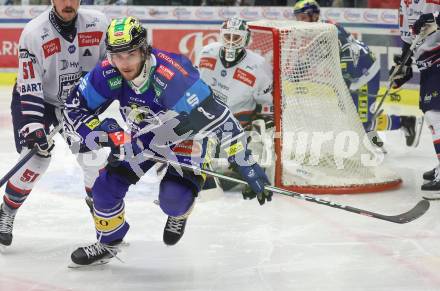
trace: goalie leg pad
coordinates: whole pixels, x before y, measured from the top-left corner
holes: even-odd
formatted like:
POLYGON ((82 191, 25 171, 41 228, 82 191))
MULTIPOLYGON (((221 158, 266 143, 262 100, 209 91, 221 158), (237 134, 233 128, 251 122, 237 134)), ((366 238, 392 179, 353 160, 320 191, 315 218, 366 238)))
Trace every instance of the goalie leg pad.
POLYGON ((189 215, 190 209, 191 209, 195 199, 194 193, 196 189, 191 182, 182 177, 178 177, 170 174, 166 174, 160 184, 160 189, 159 196, 160 206, 164 213, 170 216, 177 217, 185 215, 189 215))

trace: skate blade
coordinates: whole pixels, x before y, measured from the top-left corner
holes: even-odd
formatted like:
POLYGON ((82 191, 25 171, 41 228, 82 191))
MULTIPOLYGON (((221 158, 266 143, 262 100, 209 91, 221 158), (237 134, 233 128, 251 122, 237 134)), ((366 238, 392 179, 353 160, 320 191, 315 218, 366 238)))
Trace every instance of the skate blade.
POLYGON ((425 200, 432 201, 440 201, 440 194, 436 194, 438 195, 425 195, 421 197, 425 200))
POLYGON ((7 246, 0 244, 0 253, 5 253, 8 246, 7 246))
POLYGON ((429 201, 433 201, 440 200, 440 191, 434 191, 422 190, 422 198, 429 201))
POLYGON ((109 262, 111 258, 107 259, 102 259, 100 260, 87 265, 80 265, 73 262, 71 262, 68 266, 68 268, 74 269, 78 269, 92 267, 101 265, 105 265, 105 264, 109 263, 109 262))

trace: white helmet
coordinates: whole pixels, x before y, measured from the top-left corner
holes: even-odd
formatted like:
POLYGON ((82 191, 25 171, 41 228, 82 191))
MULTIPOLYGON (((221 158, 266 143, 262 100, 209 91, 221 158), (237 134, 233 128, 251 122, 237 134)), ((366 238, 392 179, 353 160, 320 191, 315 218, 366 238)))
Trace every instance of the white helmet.
POLYGON ((239 53, 248 45, 250 38, 250 31, 247 24, 244 20, 234 17, 233 17, 226 20, 222 25, 220 32, 220 37, 224 48, 225 58, 226 61, 231 62, 235 61, 239 53))

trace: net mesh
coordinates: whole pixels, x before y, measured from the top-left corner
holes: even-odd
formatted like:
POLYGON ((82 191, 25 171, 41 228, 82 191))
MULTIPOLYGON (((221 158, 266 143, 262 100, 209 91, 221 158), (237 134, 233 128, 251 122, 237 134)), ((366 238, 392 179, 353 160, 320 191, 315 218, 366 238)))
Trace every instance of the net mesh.
POLYGON ((401 180, 395 173, 380 166, 382 156, 378 155, 368 138, 362 125, 350 94, 342 76, 339 60, 339 49, 336 26, 325 23, 310 23, 291 21, 258 21, 250 23, 251 35, 250 49, 264 56, 274 67, 274 76, 280 79, 274 79, 274 101, 277 137, 275 136, 276 143, 277 165, 275 180, 279 186, 291 187, 302 192, 317 193, 348 193, 378 191, 394 188, 400 184, 401 180))

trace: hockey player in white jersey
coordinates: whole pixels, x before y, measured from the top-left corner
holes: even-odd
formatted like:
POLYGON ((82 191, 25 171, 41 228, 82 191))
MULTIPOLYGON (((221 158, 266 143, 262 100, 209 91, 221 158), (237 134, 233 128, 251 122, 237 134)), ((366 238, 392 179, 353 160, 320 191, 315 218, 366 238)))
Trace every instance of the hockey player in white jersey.
MULTIPOLYGON (((438 97, 440 92, 440 32, 438 29, 440 22, 439 14, 440 8, 440 2, 427 0, 413 1, 402 0, 400 6, 400 28, 401 38, 403 42, 401 56, 407 54, 416 35, 423 33, 424 39, 417 44, 413 52, 408 52, 414 57, 409 59, 395 77, 393 87, 398 88, 413 77, 412 64, 414 58, 420 73, 420 108, 424 113, 433 135, 433 142, 438 161, 440 161, 440 101, 438 97)), ((440 162, 438 167, 423 174, 423 178, 430 181, 420 187, 422 190, 437 194, 440 190, 440 162)), ((395 58, 396 66, 400 65, 402 57, 395 58)))
MULTIPOLYGON (((380 62, 366 44, 352 37, 340 24, 327 20, 323 22, 334 24, 338 31, 338 39, 340 48, 341 66, 342 73, 344 80, 349 88, 360 118, 366 131, 378 131, 402 129, 405 134, 407 146, 418 146, 420 135, 423 122, 423 118, 418 118, 414 116, 403 116, 383 114, 379 115, 376 120, 372 120, 373 116, 374 105, 380 86, 380 62)), ((294 7, 294 13, 297 20, 309 22, 316 22, 320 20, 320 8, 318 4, 315 0, 301 0, 296 3, 294 7)), ((373 138, 373 142, 377 145, 381 146, 382 142, 373 138)))
MULTIPOLYGON (((273 162, 272 152, 273 138, 272 128, 273 122, 272 68, 262 56, 246 48, 250 40, 250 31, 245 20, 234 17, 223 22, 220 31, 220 41, 209 44, 202 48, 199 57, 198 66, 201 78, 209 85, 217 97, 226 104, 243 127, 250 132, 252 139, 249 145, 252 149, 256 159, 262 167, 269 167, 273 162)), ((222 182, 225 190, 232 185, 222 182)))
MULTIPOLYGON (((55 126, 62 122, 62 115, 61 110, 70 91, 83 74, 92 69, 99 60, 105 56, 105 48, 104 41, 108 22, 105 15, 97 11, 89 10, 78 10, 80 0, 52 0, 52 8, 29 22, 25 27, 21 35, 19 43, 19 65, 17 81, 13 91, 11 109, 16 147, 20 154, 20 158, 27 154, 32 147, 37 146, 39 150, 7 183, 0 211, 0 245, 7 246, 11 244, 13 223, 17 211, 32 190, 35 184, 48 168, 51 158, 50 152, 53 147, 53 143, 47 139, 50 126, 55 126)), ((77 159, 84 172, 86 191, 89 192, 98 174, 98 165, 85 163, 90 162, 92 153, 78 148, 73 151, 79 152, 77 159)))

